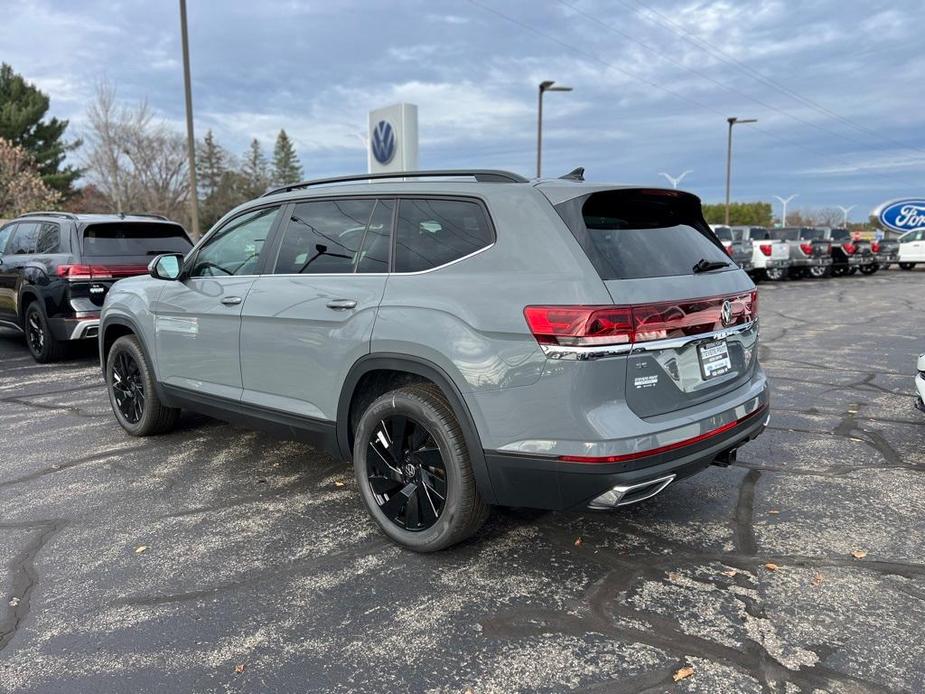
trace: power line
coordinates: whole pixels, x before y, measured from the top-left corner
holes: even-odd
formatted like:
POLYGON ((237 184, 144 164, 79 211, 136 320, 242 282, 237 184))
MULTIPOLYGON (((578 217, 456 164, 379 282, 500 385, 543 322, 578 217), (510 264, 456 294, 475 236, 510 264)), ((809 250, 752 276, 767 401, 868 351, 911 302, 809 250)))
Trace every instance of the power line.
MULTIPOLYGON (((467 0, 472 4, 524 29, 532 33, 555 43, 575 54, 582 55, 592 61, 600 64, 609 69, 616 71, 704 110, 727 118, 726 114, 706 104, 678 92, 670 88, 627 70, 603 59, 595 54, 566 42, 551 34, 542 31, 516 18, 512 17, 477 0, 467 0)), ((757 129, 755 134, 807 151, 813 149, 774 134, 765 130, 757 129)), ((849 167, 854 166, 850 163, 833 156, 830 153, 815 149, 817 153, 823 154, 831 159, 849 167)))
POLYGON ((638 45, 678 68, 708 81, 727 91, 731 92, 804 125, 808 126, 843 139, 853 144, 860 143, 856 139, 834 130, 829 129, 821 125, 792 114, 783 109, 726 84, 697 69, 691 68, 669 57, 657 48, 640 40, 635 37, 563 0, 556 0, 562 5, 588 20, 638 45))
MULTIPOLYGON (((877 131, 860 124, 798 93, 739 60, 734 56, 708 43, 688 32, 684 26, 659 11, 645 5, 639 0, 631 0, 636 6, 661 19, 649 18, 650 21, 660 25, 724 63, 734 65, 754 78, 817 111, 835 119, 859 131, 906 149, 912 149, 925 153, 924 149, 898 141, 877 131)), ((617 1, 629 9, 634 9, 624 0, 617 1)))

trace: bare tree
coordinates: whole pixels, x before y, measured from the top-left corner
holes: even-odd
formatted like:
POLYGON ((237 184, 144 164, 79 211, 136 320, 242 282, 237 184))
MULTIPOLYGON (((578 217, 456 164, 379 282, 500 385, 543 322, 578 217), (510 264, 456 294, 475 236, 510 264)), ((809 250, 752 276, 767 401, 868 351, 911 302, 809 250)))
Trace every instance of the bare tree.
POLYGON ((185 139, 165 123, 156 119, 145 101, 133 107, 118 104, 115 89, 105 82, 98 85, 95 100, 88 109, 89 128, 86 137, 84 161, 88 177, 110 202, 110 211, 159 213, 174 219, 186 219, 189 193, 185 139))

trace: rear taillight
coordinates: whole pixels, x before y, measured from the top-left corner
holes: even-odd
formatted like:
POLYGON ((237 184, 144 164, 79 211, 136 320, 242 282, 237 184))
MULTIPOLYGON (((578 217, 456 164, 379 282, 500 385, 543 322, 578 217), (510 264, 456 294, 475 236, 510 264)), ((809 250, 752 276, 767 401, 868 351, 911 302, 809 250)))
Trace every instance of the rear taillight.
POLYGON ((709 333, 727 327, 747 323, 758 317, 758 295, 755 291, 740 295, 627 306, 529 306, 524 309, 524 315, 531 331, 540 344, 571 347, 584 346, 624 345, 661 339, 709 333), (731 311, 727 321, 723 322, 723 305, 727 300, 730 304, 731 311))
POLYGON ((727 245, 724 244, 724 249, 729 257, 733 256, 733 252, 734 253, 732 244, 731 243, 727 245))
POLYGON ((91 265, 86 264, 63 264, 54 269, 57 276, 73 280, 88 280, 109 279, 141 275, 147 273, 147 266, 136 266, 132 265, 116 266, 91 265))
POLYGON ((800 247, 803 253, 807 255, 813 255, 813 243, 800 243, 800 247))
POLYGON ((104 266, 78 264, 66 265, 57 266, 55 273, 60 277, 64 277, 70 279, 111 279, 112 275, 109 268, 104 266))
POLYGON ((880 246, 879 242, 875 241, 874 240, 871 244, 871 251, 874 253, 879 253, 880 251, 880 246))
POLYGON ((851 242, 842 243, 842 247, 848 255, 852 255, 856 253, 857 247, 851 242))
POLYGON ((768 244, 760 244, 759 247, 760 251, 766 256, 771 256, 772 252, 772 245, 768 244))

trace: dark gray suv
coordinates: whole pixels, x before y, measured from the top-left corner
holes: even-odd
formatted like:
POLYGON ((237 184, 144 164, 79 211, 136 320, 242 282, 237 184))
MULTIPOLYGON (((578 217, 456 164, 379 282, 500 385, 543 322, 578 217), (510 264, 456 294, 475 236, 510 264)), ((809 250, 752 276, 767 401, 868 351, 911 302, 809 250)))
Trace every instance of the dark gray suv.
POLYGON ((740 446, 758 435, 768 422, 768 385, 757 360, 758 300, 753 282, 733 263, 703 219, 699 199, 682 191, 606 185, 570 180, 532 180, 502 171, 441 171, 324 179, 279 189, 229 212, 185 257, 170 253, 151 261, 150 276, 119 281, 107 295, 99 333, 101 358, 115 417, 134 436, 168 431, 182 407, 308 439, 336 456, 352 460, 361 495, 373 518, 391 539, 418 551, 438 550, 473 534, 494 504, 549 509, 612 508, 645 499, 713 463, 730 464, 740 446))

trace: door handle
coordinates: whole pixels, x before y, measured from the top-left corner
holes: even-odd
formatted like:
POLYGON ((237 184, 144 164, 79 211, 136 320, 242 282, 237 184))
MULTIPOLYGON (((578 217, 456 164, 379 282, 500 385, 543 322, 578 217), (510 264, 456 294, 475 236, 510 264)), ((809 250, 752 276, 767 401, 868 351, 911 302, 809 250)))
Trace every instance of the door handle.
POLYGON ((221 303, 225 305, 236 305, 242 303, 242 298, 237 296, 229 296, 221 299, 221 303))
POLYGON ((356 308, 357 303, 355 300, 343 299, 335 299, 330 301, 326 304, 328 308, 335 310, 344 310, 356 308))

